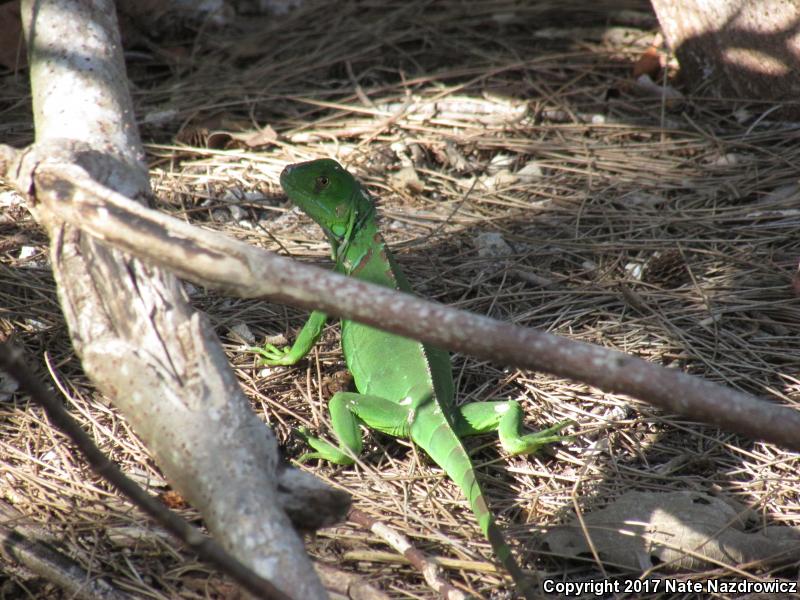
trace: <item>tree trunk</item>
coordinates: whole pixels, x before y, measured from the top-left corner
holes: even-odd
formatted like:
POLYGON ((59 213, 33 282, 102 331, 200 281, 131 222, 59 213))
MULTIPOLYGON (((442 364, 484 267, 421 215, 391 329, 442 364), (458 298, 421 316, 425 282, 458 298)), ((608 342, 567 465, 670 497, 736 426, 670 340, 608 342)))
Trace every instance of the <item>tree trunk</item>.
MULTIPOLYGON (((791 102, 782 112, 782 116, 800 116, 800 104, 796 101, 800 88, 800 37, 797 32, 800 21, 800 3, 781 0, 760 0, 756 2, 737 0, 651 0, 667 41, 679 60, 682 80, 696 92, 758 101, 791 102)), ((771 109, 771 105, 764 105, 763 110, 771 109)))
MULTIPOLYGON (((75 349, 88 376, 132 424, 171 483, 201 512, 210 531, 232 554, 293 598, 322 598, 326 595, 282 506, 278 488, 280 473, 275 437, 253 413, 205 316, 191 309, 180 282, 171 273, 109 247, 62 220, 35 199, 42 191, 29 184, 32 211, 51 237, 50 255, 59 298, 75 349)), ((38 164, 75 161, 102 184, 144 203, 151 193, 127 83, 113 1, 107 0, 23 0, 22 15, 30 62, 36 143, 20 164, 29 166, 31 182, 38 164)))

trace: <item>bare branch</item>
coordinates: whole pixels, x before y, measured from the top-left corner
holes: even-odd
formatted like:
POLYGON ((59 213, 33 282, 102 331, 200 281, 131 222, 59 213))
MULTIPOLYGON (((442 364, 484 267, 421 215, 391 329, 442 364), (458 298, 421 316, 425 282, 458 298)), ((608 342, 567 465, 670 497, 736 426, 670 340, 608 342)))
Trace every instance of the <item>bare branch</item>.
POLYGON ((244 297, 267 297, 273 300, 352 319, 445 348, 499 363, 537 370, 582 381, 606 391, 624 393, 667 410, 689 416, 727 430, 800 450, 800 413, 792 409, 761 401, 751 396, 675 370, 664 368, 619 352, 476 315, 300 263, 273 254, 145 208, 86 179, 76 167, 67 168, 41 165, 35 176, 38 193, 34 201, 44 203, 50 211, 110 245, 128 251, 202 285, 244 297))

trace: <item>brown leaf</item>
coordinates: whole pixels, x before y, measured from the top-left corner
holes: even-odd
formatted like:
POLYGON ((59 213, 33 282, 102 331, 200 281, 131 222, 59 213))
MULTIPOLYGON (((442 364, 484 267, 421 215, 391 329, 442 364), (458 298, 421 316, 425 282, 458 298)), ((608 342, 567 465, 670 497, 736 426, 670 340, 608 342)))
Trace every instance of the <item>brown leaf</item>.
POLYGON ((393 185, 400 189, 407 189, 408 191, 418 193, 424 190, 424 184, 419 177, 414 167, 409 165, 402 168, 394 174, 390 178, 393 185))
POLYGON ((336 393, 342 391, 348 391, 352 385, 353 379, 352 375, 346 368, 333 373, 332 375, 324 378, 322 382, 323 392, 326 397, 331 397, 336 393))
POLYGON ((168 490, 160 495, 161 501, 169 508, 174 510, 187 508, 188 504, 184 498, 177 492, 173 490, 168 490))
POLYGON ((251 148, 270 145, 276 141, 278 137, 277 133, 269 124, 264 127, 255 131, 248 131, 240 133, 229 133, 230 137, 235 140, 243 142, 246 146, 251 148))
MULTIPOLYGON (((661 570, 702 569, 713 567, 715 563, 740 564, 756 561, 795 560, 800 553, 800 530, 783 526, 771 526, 758 531, 746 532, 745 527, 749 513, 731 501, 697 492, 650 493, 634 491, 625 494, 603 509, 584 515, 583 519, 594 547, 603 561, 639 571, 660 565, 661 570)), ((563 556, 591 558, 592 554, 582 529, 577 523, 550 529, 543 539, 550 550, 563 556)))
POLYGON ((211 149, 221 149, 243 145, 249 148, 264 146, 273 143, 279 136, 270 125, 254 131, 250 122, 238 119, 224 113, 217 113, 211 115, 199 116, 188 122, 176 136, 176 141, 195 146, 204 146, 211 149))
POLYGON ((651 79, 655 80, 660 72, 662 66, 661 61, 661 56, 659 50, 652 46, 645 50, 633 66, 633 73, 634 79, 638 79, 642 75, 648 75, 651 79))

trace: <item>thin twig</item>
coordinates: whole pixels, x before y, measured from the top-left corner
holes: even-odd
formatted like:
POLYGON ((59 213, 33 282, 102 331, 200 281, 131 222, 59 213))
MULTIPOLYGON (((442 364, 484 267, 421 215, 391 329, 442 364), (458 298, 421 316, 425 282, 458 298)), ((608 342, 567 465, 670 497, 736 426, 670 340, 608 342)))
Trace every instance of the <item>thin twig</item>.
POLYGON ((65 410, 57 398, 28 367, 22 357, 22 352, 7 342, 1 342, 0 347, 0 368, 12 376, 47 413, 48 417, 72 442, 79 449, 95 472, 106 480, 116 489, 205 560, 229 575, 246 589, 262 598, 278 600, 290 600, 289 596, 245 566, 215 542, 184 521, 147 493, 109 460, 65 410))
POLYGON ((442 577, 439 565, 413 546, 406 536, 387 525, 375 519, 366 513, 357 509, 351 509, 348 515, 349 520, 370 530, 407 559, 409 563, 422 573, 428 585, 446 600, 464 600, 467 596, 442 577))
MULTIPOLYGON (((484 573, 494 575, 500 575, 500 569, 487 561, 483 561, 459 559, 437 556, 430 559, 434 561, 441 567, 454 570, 467 571, 475 573, 484 573)), ((371 562, 397 564, 410 564, 410 561, 405 557, 395 552, 368 550, 350 550, 343 554, 343 560, 358 562, 371 562)))

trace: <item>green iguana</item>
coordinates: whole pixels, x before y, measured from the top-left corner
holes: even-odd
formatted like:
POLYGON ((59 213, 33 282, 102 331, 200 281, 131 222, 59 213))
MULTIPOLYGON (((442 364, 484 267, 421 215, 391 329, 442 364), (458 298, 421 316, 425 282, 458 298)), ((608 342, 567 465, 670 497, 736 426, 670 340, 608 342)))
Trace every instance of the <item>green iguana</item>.
MULTIPOLYGON (((349 320, 341 320, 341 337, 344 356, 359 393, 337 392, 329 402, 331 422, 339 447, 300 432, 314 451, 301 456, 300 461, 317 458, 343 465, 353 464, 353 457, 363 451, 360 424, 393 436, 411 439, 431 457, 463 491, 480 526, 496 555, 526 597, 533 597, 533 592, 490 513, 470 459, 460 437, 498 431, 502 449, 513 455, 535 452, 541 446, 569 438, 555 435, 572 421, 565 421, 540 432, 524 435, 519 434, 523 412, 517 401, 488 401, 456 406, 449 353, 422 343, 349 320)), ((411 287, 389 252, 378 228, 375 205, 357 180, 334 160, 322 159, 288 166, 282 172, 280 182, 288 197, 321 227, 330 241, 336 271, 362 280, 408 292, 411 287)), ((268 343, 264 348, 254 348, 268 365, 293 365, 307 354, 320 337, 327 317, 323 312, 314 311, 300 332, 293 346, 282 350, 268 343)))

